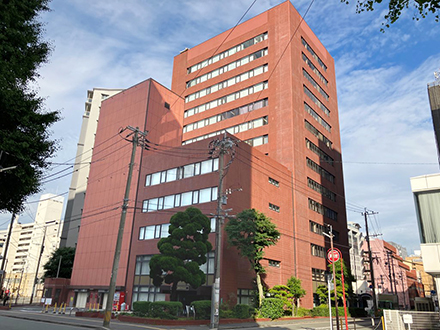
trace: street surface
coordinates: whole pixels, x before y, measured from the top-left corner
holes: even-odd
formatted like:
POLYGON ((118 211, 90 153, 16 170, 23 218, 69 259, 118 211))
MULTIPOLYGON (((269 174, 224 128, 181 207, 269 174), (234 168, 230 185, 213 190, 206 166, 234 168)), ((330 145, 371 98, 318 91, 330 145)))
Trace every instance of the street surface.
MULTIPOLYGON (((41 313, 41 308, 37 307, 16 307, 9 311, 0 311, 0 330, 60 330, 95 329, 102 326, 102 319, 97 319, 69 316, 67 309, 65 315, 60 315, 49 313, 41 313)), ((329 320, 325 318, 307 319, 265 322, 220 325, 220 329, 241 329, 241 330, 261 328, 277 330, 324 330, 329 329, 329 320)), ((184 327, 180 326, 173 327, 123 323, 116 320, 111 320, 111 329, 120 330, 138 330, 142 329, 157 330, 208 330, 209 326, 188 326, 184 327)), ((361 320, 357 318, 356 325, 356 330, 375 329, 371 325, 370 319, 361 320)), ((349 329, 355 329, 353 322, 350 320, 349 325, 349 329)), ((345 322, 343 328, 345 329, 345 322)))

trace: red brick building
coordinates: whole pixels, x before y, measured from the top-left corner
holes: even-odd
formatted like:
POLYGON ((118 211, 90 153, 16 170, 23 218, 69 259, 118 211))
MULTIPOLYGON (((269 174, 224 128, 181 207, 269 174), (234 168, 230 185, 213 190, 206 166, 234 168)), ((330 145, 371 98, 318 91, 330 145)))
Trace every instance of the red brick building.
MULTIPOLYGON (((117 284, 119 290, 125 293, 126 301, 167 299, 167 287, 152 288, 148 275, 148 260, 158 251, 156 246, 159 238, 165 235, 170 216, 187 205, 196 205, 206 214, 215 213, 218 181, 218 162, 208 158, 208 143, 226 131, 239 141, 235 156, 224 182, 224 188, 234 192, 229 196, 227 206, 234 215, 247 208, 255 208, 271 217, 282 233, 280 242, 266 251, 267 285, 284 284, 290 276, 300 277, 307 294, 301 306, 312 307, 314 289, 324 281, 323 273, 326 268, 325 254, 329 244, 322 234, 326 224, 332 224, 336 235, 335 246, 342 250, 344 259, 349 262, 334 61, 289 1, 287 1, 175 57, 171 91, 150 79, 108 99, 102 104, 71 285, 78 305, 103 301, 109 281, 120 210, 116 208, 122 201, 130 151, 129 143, 117 136, 120 128, 130 125, 148 131, 149 150, 138 150, 125 231, 117 284)), ((223 245, 221 284, 221 298, 247 302, 253 279, 247 261, 238 257, 237 252, 223 245)), ((179 287, 181 299, 190 300, 196 295, 209 298, 212 279, 212 253, 205 268, 208 278, 207 285, 194 291, 184 286, 179 287)))

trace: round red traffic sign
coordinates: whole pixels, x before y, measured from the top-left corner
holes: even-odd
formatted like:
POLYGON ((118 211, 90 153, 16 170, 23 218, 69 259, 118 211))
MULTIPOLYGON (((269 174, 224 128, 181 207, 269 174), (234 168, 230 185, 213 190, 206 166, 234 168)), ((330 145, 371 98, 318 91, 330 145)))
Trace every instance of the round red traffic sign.
POLYGON ((340 258, 340 251, 338 249, 332 248, 334 249, 329 249, 327 254, 327 258, 330 263, 332 263, 337 262, 340 258))

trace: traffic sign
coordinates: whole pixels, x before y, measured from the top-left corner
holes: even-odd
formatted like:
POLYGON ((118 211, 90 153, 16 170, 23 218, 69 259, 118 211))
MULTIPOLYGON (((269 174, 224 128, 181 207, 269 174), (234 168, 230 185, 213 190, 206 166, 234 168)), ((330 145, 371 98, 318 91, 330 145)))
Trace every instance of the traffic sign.
POLYGON ((332 263, 336 262, 340 259, 341 255, 340 251, 338 249, 334 248, 333 249, 329 249, 327 253, 327 258, 330 263, 332 263))

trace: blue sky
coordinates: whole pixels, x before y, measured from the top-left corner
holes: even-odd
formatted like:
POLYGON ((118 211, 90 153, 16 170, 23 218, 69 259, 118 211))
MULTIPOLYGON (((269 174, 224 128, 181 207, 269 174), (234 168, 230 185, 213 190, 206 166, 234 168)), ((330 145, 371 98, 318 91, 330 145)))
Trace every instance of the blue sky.
MULTIPOLYGON (((364 207, 380 213, 371 220, 373 233, 383 233, 382 238, 406 246, 409 250, 418 249, 419 239, 409 178, 439 171, 426 87, 427 83, 434 80, 433 72, 440 69, 440 26, 431 15, 419 21, 412 20, 412 11, 405 12, 400 20, 382 33, 380 29, 384 21, 385 7, 380 5, 374 12, 356 14, 354 3, 346 5, 337 0, 315 0, 305 20, 335 59, 338 90, 338 96, 348 220, 364 223, 359 211, 364 207)), ((63 119, 52 127, 53 137, 61 141, 61 148, 53 162, 63 162, 75 156, 87 90, 95 87, 114 88, 127 88, 150 77, 170 88, 173 57, 186 47, 190 48, 234 26, 253 1, 245 0, 202 1, 154 0, 102 1, 65 0, 51 2, 52 11, 43 15, 42 19, 46 24, 45 37, 53 42, 54 49, 49 63, 40 69, 41 78, 38 82, 40 95, 47 98, 48 109, 61 111, 63 119)), ((71 177, 67 176, 47 184, 41 193, 62 193, 68 191, 71 177)), ((278 4, 283 1, 257 0, 244 19, 248 19, 278 4)), ((36 210, 36 203, 30 203, 21 218, 21 222, 30 222, 36 210)), ((310 1, 301 0, 292 2, 301 15, 305 13, 310 1)), ((0 215, 0 225, 8 220, 9 215, 0 215)), ((31 197, 29 201, 36 201, 40 195, 31 197)))

